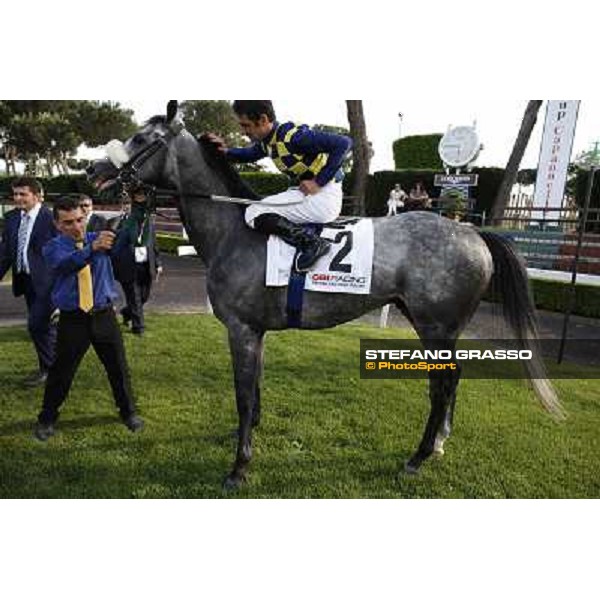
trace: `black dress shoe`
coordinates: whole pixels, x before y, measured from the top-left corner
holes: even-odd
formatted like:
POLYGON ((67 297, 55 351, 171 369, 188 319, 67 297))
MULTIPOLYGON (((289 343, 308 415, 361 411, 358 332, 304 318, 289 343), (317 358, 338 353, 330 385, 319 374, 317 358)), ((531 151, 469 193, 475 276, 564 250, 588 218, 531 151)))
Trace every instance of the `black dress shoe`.
POLYGON ((27 387, 36 387, 45 384, 48 376, 48 371, 36 371, 23 380, 23 385, 27 387))
POLYGON ((52 423, 48 424, 44 424, 38 422, 34 430, 34 436, 38 441, 46 442, 51 437, 55 434, 55 429, 52 423))
POLYGON ((131 332, 133 334, 140 337, 144 335, 144 329, 139 329, 132 329, 131 332))
POLYGON ((133 414, 128 417, 122 419, 125 425, 130 431, 134 433, 142 430, 144 426, 144 421, 137 414, 133 414))

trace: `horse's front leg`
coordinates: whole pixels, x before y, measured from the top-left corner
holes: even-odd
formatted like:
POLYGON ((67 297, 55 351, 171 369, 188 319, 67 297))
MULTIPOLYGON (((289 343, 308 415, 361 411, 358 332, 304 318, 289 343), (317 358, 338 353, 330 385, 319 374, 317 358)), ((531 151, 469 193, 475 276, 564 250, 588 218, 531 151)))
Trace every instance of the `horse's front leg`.
POLYGON ((262 349, 264 332, 257 331, 246 325, 238 323, 229 327, 229 340, 233 366, 237 409, 239 418, 238 435, 238 444, 236 458, 231 472, 227 477, 224 483, 225 489, 234 489, 244 482, 252 453, 251 436, 254 419, 258 416, 260 409, 257 405, 258 400, 256 393, 259 383, 262 359, 262 349))

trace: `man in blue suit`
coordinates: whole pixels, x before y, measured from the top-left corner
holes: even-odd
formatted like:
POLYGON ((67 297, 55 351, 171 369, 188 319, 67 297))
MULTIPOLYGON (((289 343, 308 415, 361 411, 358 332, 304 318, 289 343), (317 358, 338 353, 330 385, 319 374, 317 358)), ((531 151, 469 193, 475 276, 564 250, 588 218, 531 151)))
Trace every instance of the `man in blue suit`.
POLYGON ((55 358, 56 328, 50 321, 54 308, 51 301, 51 277, 42 254, 42 249, 47 242, 57 235, 51 211, 42 204, 42 187, 36 179, 28 177, 21 177, 12 183, 13 198, 16 208, 6 215, 4 231, 0 243, 0 281, 12 266, 12 287, 15 296, 24 296, 27 305, 28 317, 28 329, 38 355, 39 369, 26 379, 24 383, 29 386, 41 385, 46 381, 48 371, 55 358))

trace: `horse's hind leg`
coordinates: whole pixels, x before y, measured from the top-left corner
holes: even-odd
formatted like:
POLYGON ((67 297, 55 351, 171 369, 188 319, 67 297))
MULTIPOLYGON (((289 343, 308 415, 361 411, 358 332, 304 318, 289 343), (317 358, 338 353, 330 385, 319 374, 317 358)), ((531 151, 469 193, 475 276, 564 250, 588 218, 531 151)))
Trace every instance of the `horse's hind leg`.
POLYGON ((252 454, 251 435, 255 412, 260 415, 260 407, 256 405, 256 391, 259 385, 260 367, 262 356, 262 348, 264 333, 256 331, 244 324, 238 323, 229 326, 229 340, 233 365, 236 400, 239 420, 238 435, 238 444, 236 458, 231 472, 223 483, 226 489, 234 489, 244 482, 252 454))
MULTIPOLYGON (((436 449, 436 444, 440 450, 443 444, 446 425, 450 426, 452 421, 453 402, 454 396, 460 375, 460 371, 454 371, 448 369, 441 371, 433 371, 429 373, 429 389, 431 406, 430 413, 422 439, 417 450, 406 464, 405 469, 407 473, 413 474, 417 472, 422 464, 436 449)), ((455 346, 455 340, 439 340, 423 339, 424 347, 429 350, 453 350, 455 346)))
POLYGON ((450 396, 450 400, 447 405, 446 412, 434 443, 434 454, 440 455, 440 456, 444 454, 444 443, 450 435, 452 430, 456 397, 456 391, 460 379, 462 368, 458 362, 456 371, 451 371, 453 379, 449 390, 450 396))

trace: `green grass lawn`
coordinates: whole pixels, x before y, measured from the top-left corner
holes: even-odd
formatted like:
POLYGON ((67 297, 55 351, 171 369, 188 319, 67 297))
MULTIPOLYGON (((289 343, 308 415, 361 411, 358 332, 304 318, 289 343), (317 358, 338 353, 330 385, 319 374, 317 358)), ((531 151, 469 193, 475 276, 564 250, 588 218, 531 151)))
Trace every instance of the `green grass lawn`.
MULTIPOLYGON (((570 418, 558 425, 540 409, 523 381, 464 380, 459 388, 454 434, 446 445, 446 457, 428 461, 416 478, 400 474, 402 465, 418 445, 428 412, 427 388, 423 380, 360 380, 358 373, 360 338, 399 337, 401 332, 349 325, 326 331, 270 333, 267 340, 262 423, 254 436, 254 458, 248 484, 234 497, 405 498, 450 498, 599 497, 600 493, 600 395, 598 380, 559 380, 555 382, 570 418)), ((93 351, 86 356, 62 413, 56 436, 45 445, 33 439, 31 431, 41 403, 42 390, 23 391, 18 384, 34 365, 34 353, 24 328, 0 328, 0 497, 97 497, 130 498, 223 497, 221 483, 233 460, 236 440, 230 435, 237 423, 227 342, 224 328, 211 316, 149 316, 146 336, 142 340, 125 335, 134 387, 147 428, 139 435, 130 434, 118 421, 105 375, 93 351)))

